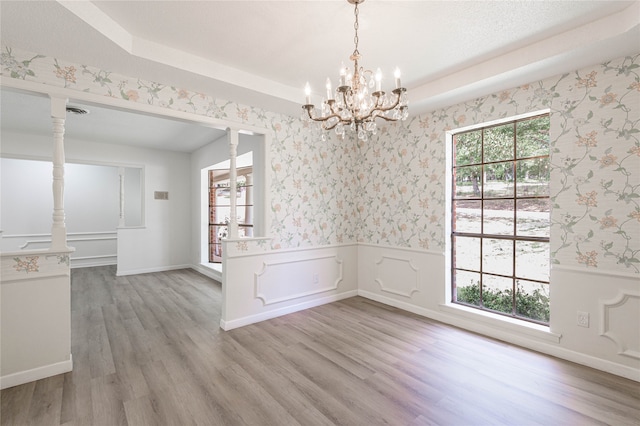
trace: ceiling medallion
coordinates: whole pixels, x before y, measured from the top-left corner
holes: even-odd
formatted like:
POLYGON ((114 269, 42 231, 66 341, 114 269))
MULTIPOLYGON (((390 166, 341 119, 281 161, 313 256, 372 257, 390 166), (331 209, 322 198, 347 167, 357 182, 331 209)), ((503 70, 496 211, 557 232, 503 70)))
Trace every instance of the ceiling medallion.
MULTIPOLYGON (((359 25, 358 16, 358 6, 365 0, 346 0, 354 6, 355 21, 354 26, 355 33, 354 40, 355 48, 350 58, 353 63, 353 69, 342 67, 340 71, 339 84, 335 91, 332 90, 331 80, 327 77, 326 84, 326 92, 327 100, 323 99, 317 112, 311 101, 311 89, 308 82, 305 87, 306 101, 302 107, 304 111, 302 117, 304 121, 319 123, 321 129, 326 131, 334 129, 337 135, 342 138, 345 134, 345 126, 356 132, 359 140, 367 141, 369 133, 375 135, 377 131, 376 120, 378 118, 388 121, 406 120, 408 113, 408 104, 406 94, 406 89, 401 86, 400 71, 396 67, 395 74, 395 86, 390 95, 381 90, 382 73, 379 67, 375 73, 359 66, 360 54, 358 50, 358 29, 359 25)), ((326 140, 326 133, 322 131, 322 140, 326 140)))

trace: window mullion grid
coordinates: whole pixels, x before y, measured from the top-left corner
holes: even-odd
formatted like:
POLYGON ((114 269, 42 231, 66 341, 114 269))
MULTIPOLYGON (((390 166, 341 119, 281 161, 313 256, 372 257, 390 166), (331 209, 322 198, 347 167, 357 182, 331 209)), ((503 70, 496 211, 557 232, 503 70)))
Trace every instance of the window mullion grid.
MULTIPOLYGON (((513 125, 513 152, 512 157, 513 195, 509 197, 485 197, 485 171, 487 166, 499 163, 504 163, 505 160, 493 160, 485 163, 485 131, 491 127, 480 129, 481 159, 480 163, 464 165, 480 167, 481 173, 480 179, 481 189, 480 197, 462 198, 457 198, 454 191, 452 195, 454 202, 459 200, 480 201, 480 233, 475 233, 452 231, 452 243, 456 237, 465 237, 476 238, 480 240, 480 262, 479 271, 456 267, 452 262, 452 274, 456 270, 470 272, 479 272, 480 278, 479 289, 480 309, 488 310, 484 305, 484 258, 484 239, 499 239, 512 241, 512 276, 489 272, 486 275, 508 278, 512 280, 512 303, 511 316, 538 323, 545 323, 525 317, 517 317, 517 280, 521 279, 532 282, 549 285, 549 281, 541 280, 518 276, 516 269, 517 257, 516 246, 519 241, 539 242, 549 244, 549 237, 524 236, 517 235, 518 227, 518 200, 548 200, 550 196, 536 195, 519 197, 517 192, 518 182, 517 170, 518 166, 518 161, 548 158, 550 154, 529 156, 518 158, 517 152, 518 146, 517 128, 518 120, 509 123, 513 125), (512 235, 485 234, 485 201, 498 200, 507 200, 511 198, 513 205, 513 224, 512 235)), ((455 229, 455 210, 452 219, 452 229, 455 229)), ((456 182, 454 164, 453 188, 456 182)), ((452 244, 452 251, 455 255, 455 245, 452 244)))
POLYGON ((451 230, 452 230, 450 239, 451 243, 451 275, 453 282, 452 281, 451 302, 457 302, 457 276, 455 271, 456 269, 456 253, 455 249, 456 227, 455 220, 456 222, 456 205, 455 201, 456 197, 456 176, 457 172, 456 165, 456 140, 457 136, 454 135, 452 142, 453 146, 452 149, 453 155, 452 162, 451 185, 452 190, 451 193, 451 204, 452 208, 451 221, 451 230))
POLYGON ((517 207, 517 170, 517 122, 515 120, 513 126, 513 155, 512 167, 513 183, 513 197, 512 201, 513 205, 513 225, 512 234, 514 238, 512 242, 512 275, 513 273, 512 282, 512 315, 516 317, 516 300, 517 302, 516 293, 517 290, 516 285, 516 259, 517 255, 516 250, 516 239, 517 223, 516 219, 517 207))
POLYGON ((485 151, 484 147, 485 139, 485 129, 482 129, 481 134, 481 160, 480 191, 480 262, 479 273, 480 271, 479 293, 480 305, 482 309, 485 309, 483 297, 484 289, 483 271, 484 257, 483 258, 484 252, 483 248, 484 246, 484 205, 485 187, 484 189, 485 181, 485 151))

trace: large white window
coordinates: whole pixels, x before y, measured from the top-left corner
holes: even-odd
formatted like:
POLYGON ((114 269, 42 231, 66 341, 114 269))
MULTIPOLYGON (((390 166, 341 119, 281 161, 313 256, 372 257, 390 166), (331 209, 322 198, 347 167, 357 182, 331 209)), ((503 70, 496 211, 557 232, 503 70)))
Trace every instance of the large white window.
POLYGON ((543 324, 549 323, 550 218, 549 180, 550 176, 549 151, 549 114, 544 114, 453 134, 451 225, 452 302, 543 324))

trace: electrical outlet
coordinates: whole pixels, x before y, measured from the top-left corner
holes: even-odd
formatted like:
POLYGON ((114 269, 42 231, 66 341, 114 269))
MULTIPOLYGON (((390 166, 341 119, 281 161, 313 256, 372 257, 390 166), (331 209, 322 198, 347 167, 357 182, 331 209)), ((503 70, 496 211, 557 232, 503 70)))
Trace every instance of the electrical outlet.
POLYGON ((313 283, 315 284, 319 283, 319 275, 318 273, 314 273, 313 276, 313 283))
POLYGON ((588 312, 578 311, 577 314, 577 325, 583 327, 588 328, 589 326, 589 314, 588 312))

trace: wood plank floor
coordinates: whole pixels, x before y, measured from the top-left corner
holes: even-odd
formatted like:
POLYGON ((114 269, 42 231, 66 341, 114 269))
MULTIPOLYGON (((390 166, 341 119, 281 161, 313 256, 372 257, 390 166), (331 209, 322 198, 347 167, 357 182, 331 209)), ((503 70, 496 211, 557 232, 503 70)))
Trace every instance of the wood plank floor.
POLYGON ((73 372, 8 389, 1 393, 1 425, 326 425, 589 425, 593 424, 640 425, 640 387, 638 383, 479 336, 358 297, 353 298, 227 332, 219 330, 221 285, 190 270, 116 277, 114 266, 72 270, 72 334, 73 372))

